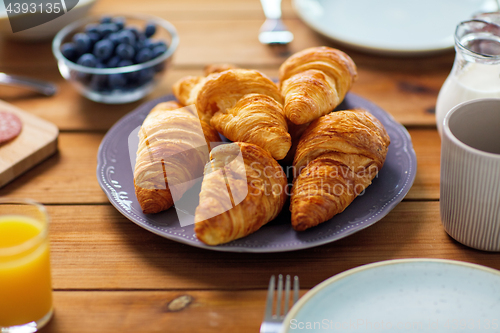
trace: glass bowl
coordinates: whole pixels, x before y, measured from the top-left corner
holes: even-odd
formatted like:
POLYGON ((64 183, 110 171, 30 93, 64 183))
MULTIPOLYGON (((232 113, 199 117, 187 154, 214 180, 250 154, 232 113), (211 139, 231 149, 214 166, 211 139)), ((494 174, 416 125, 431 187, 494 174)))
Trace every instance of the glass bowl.
POLYGON ((114 17, 123 17, 126 21, 126 27, 134 27, 143 32, 147 23, 152 23, 156 24, 156 32, 150 39, 165 42, 167 46, 167 50, 155 58, 146 62, 122 67, 104 68, 85 67, 67 59, 61 52, 61 45, 72 40, 73 35, 83 31, 87 24, 99 23, 102 17, 111 15, 102 15, 94 17, 88 17, 70 24, 57 33, 53 40, 52 51, 57 60, 60 73, 67 80, 84 96, 93 101, 109 104, 120 104, 132 102, 142 98, 152 91, 165 73, 179 42, 179 38, 175 27, 167 21, 157 17, 145 15, 112 15, 114 17), (119 75, 122 82, 117 88, 115 84, 110 84, 111 81, 116 82, 119 75))

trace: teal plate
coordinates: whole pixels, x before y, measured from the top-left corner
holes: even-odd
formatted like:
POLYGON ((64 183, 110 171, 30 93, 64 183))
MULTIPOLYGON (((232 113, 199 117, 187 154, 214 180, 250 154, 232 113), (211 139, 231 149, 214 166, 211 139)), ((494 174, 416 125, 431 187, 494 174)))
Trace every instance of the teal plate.
POLYGON ((315 287, 303 296, 287 315, 281 333, 304 332, 482 332, 500 332, 500 271, 473 264, 457 261, 433 259, 400 259, 380 262, 358 267, 334 276, 315 287))

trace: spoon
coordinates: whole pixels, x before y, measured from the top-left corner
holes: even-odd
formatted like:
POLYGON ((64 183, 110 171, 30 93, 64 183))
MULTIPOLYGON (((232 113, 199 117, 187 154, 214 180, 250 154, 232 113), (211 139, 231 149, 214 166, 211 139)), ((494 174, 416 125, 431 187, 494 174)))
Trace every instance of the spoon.
POLYGON ((42 94, 46 96, 53 96, 57 92, 57 88, 54 84, 47 82, 35 79, 14 75, 10 75, 0 72, 0 84, 12 86, 22 87, 42 94))

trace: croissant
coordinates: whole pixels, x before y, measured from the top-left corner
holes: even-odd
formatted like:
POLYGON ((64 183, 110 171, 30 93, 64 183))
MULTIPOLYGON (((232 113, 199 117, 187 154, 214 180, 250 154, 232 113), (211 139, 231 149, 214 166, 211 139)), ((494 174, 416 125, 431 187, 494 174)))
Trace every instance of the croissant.
POLYGON ((356 66, 350 57, 342 51, 327 47, 312 47, 296 53, 290 57, 279 68, 280 88, 285 100, 284 108, 286 117, 295 124, 304 124, 312 121, 330 112, 341 103, 357 77, 356 66))
POLYGON ((291 138, 287 131, 287 125, 282 105, 282 98, 277 87, 271 80, 261 73, 255 70, 233 69, 209 75, 200 90, 196 102, 196 107, 201 118, 207 121, 223 135, 233 141, 245 142, 255 144, 266 150, 276 159, 283 159, 286 155, 291 146, 291 138))
POLYGON ((173 93, 176 98, 181 104, 185 106, 194 104, 199 90, 202 86, 205 80, 205 77, 199 76, 186 76, 176 82, 172 87, 173 93))
POLYGON ((176 102, 171 101, 158 104, 148 115, 144 121, 139 132, 139 142, 134 173, 134 182, 137 199, 142 209, 145 214, 156 213, 170 208, 176 199, 181 197, 193 184, 194 180, 202 175, 203 169, 208 159, 209 142, 221 141, 218 133, 206 123, 200 121, 191 109, 184 107, 176 102), (174 185, 175 193, 170 192, 174 185))
POLYGON ((292 226, 296 230, 301 231, 319 224, 330 219, 335 215, 342 212, 357 196, 363 192, 383 166, 390 142, 390 138, 382 124, 372 115, 366 111, 357 109, 333 112, 314 121, 303 134, 298 145, 294 161, 294 169, 297 173, 292 189, 290 206, 292 226))
POLYGON ((182 105, 190 105, 195 103, 197 95, 200 89, 203 85, 208 75, 221 72, 226 70, 238 68, 234 65, 230 64, 211 64, 206 66, 204 70, 206 76, 186 76, 175 82, 172 88, 174 95, 177 99, 182 105))
POLYGON ((230 140, 251 143, 255 144, 263 148, 271 154, 273 158, 279 160, 285 157, 291 146, 291 137, 287 130, 287 126, 282 107, 277 101, 267 95, 257 94, 249 94, 243 96, 233 107, 226 110, 226 112, 216 112, 211 119, 211 125, 218 131, 230 140))
POLYGON ((266 95, 272 98, 283 106, 283 99, 275 83, 271 81, 268 77, 256 70, 235 69, 225 71, 209 75, 197 95, 196 102, 197 109, 203 120, 209 122, 213 115, 219 111, 224 113, 228 109, 234 107, 237 102, 245 95, 250 94, 259 94, 266 95))
POLYGON ((207 76, 214 73, 219 73, 228 70, 232 69, 236 69, 238 68, 236 65, 224 63, 225 64, 211 64, 206 66, 204 70, 205 74, 205 76, 207 76))
POLYGON ((194 231, 199 240, 209 245, 215 245, 225 243, 251 234, 273 219, 280 213, 287 197, 286 193, 287 179, 281 167, 264 149, 252 144, 238 142, 230 144, 218 146, 211 151, 210 156, 211 160, 206 166, 200 194, 200 201, 195 213, 195 224, 194 231))

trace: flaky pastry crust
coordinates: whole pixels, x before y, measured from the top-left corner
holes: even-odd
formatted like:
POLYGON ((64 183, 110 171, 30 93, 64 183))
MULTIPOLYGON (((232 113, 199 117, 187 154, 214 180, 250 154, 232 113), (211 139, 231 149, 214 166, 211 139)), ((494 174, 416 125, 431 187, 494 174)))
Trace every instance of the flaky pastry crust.
POLYGON ((274 219, 280 212, 286 200, 286 193, 287 179, 282 169, 269 153, 256 145, 240 142, 215 147, 210 154, 211 160, 206 167, 200 195, 200 201, 195 213, 195 232, 198 239, 209 245, 215 245, 225 243, 251 234, 268 222, 274 219))
POLYGON ((207 78, 197 96, 196 103, 197 110, 203 119, 208 122, 215 113, 219 111, 224 113, 228 109, 232 107, 244 96, 248 94, 259 94, 266 95, 276 100, 279 104, 283 105, 283 99, 275 83, 259 71, 243 69, 233 69, 218 73, 210 74, 207 78))
POLYGON ((208 159, 208 150, 211 142, 221 141, 218 133, 206 123, 200 122, 192 109, 185 107, 176 102, 172 101, 158 104, 148 115, 144 121, 139 132, 139 142, 134 173, 134 182, 136 195, 143 212, 147 214, 160 212, 169 208, 173 205, 174 199, 170 190, 170 186, 176 185, 176 195, 181 197, 184 192, 192 186, 194 178, 201 177, 205 163, 208 159), (167 182, 167 173, 169 177, 167 182))
POLYGON ((335 215, 342 212, 354 199, 366 189, 383 165, 387 154, 390 139, 383 125, 372 115, 367 111, 358 109, 333 112, 316 120, 310 125, 302 136, 297 148, 294 163, 295 176, 291 197, 292 226, 299 231, 315 226, 330 219, 335 215))
POLYGON ((260 94, 248 94, 239 99, 235 105, 224 112, 216 112, 211 119, 211 125, 218 131, 230 140, 255 144, 269 152, 275 159, 280 160, 286 156, 291 146, 291 139, 290 135, 287 131, 287 125, 281 104, 269 96, 260 94))
POLYGON ((350 88, 357 78, 357 72, 355 64, 349 56, 340 50, 324 46, 305 49, 289 57, 280 67, 280 88, 285 100, 284 107, 286 117, 295 124, 304 124, 312 121, 330 112, 341 103, 350 88))

